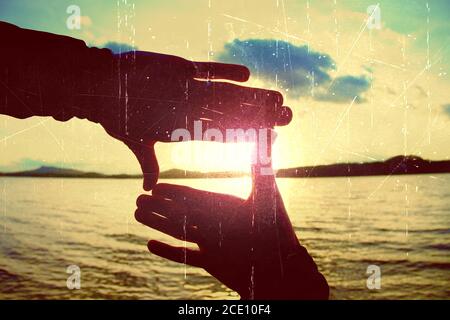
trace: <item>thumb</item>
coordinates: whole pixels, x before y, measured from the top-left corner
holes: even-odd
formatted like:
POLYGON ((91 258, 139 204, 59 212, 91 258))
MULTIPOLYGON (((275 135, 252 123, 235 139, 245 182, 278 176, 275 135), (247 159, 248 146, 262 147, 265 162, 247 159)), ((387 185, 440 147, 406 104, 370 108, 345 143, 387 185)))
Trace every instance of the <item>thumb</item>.
POLYGON ((277 229, 273 227, 277 222, 277 214, 279 205, 282 204, 276 183, 271 161, 263 161, 260 155, 260 151, 267 148, 269 155, 270 153, 270 145, 264 145, 258 138, 258 143, 255 144, 255 149, 257 156, 253 158, 251 174, 252 176, 252 191, 249 199, 248 199, 252 212, 252 220, 258 234, 264 234, 268 237, 272 237, 277 229))
POLYGON ((267 134, 259 132, 259 136, 255 147, 258 157, 253 158, 252 171, 252 192, 249 200, 252 206, 253 217, 260 233, 269 239, 271 235, 277 238, 278 243, 283 243, 283 245, 294 246, 299 243, 296 237, 282 198, 276 183, 275 174, 272 168, 272 160, 271 147, 276 137, 275 131, 268 129, 267 134), (260 152, 266 150, 267 160, 260 156, 260 152), (265 134, 265 137, 261 134, 265 134))
POLYGON ((271 166, 270 167, 258 165, 253 165, 251 175, 252 173, 252 188, 251 197, 254 204, 262 204, 266 206, 275 200, 278 196, 278 190, 276 182, 274 173, 271 166))
POLYGON ((141 167, 143 175, 143 189, 146 191, 150 191, 156 184, 158 179, 159 173, 159 167, 157 159, 154 148, 155 141, 145 143, 129 142, 127 140, 126 144, 135 155, 141 167))
POLYGON ((276 132, 271 129, 262 129, 264 130, 259 130, 257 140, 255 144, 254 152, 252 160, 252 178, 253 194, 254 196, 258 195, 258 198, 264 194, 270 194, 276 191, 275 173, 272 167, 272 144, 274 143, 276 136, 276 132))

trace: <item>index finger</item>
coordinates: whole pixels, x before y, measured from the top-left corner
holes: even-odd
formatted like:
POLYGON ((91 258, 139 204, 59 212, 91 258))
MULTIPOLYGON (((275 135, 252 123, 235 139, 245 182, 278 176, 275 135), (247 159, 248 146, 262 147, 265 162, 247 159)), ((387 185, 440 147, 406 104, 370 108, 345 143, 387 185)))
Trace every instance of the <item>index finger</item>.
POLYGON ((237 205, 242 203, 243 199, 226 194, 222 194, 208 191, 200 190, 185 186, 163 183, 159 183, 152 189, 152 194, 161 197, 172 200, 179 203, 184 203, 187 205, 204 211, 208 208, 214 208, 216 203, 220 202, 230 205, 237 205))
POLYGON ((194 78, 205 79, 222 79, 243 82, 247 81, 249 79, 250 73, 249 69, 245 66, 241 65, 232 64, 213 62, 193 62, 195 70, 194 78))
POLYGON ((192 90, 189 96, 196 107, 192 109, 192 116, 198 118, 205 118, 213 120, 218 127, 229 128, 253 128, 270 127, 287 125, 292 120, 292 112, 289 107, 283 106, 283 95, 278 91, 239 85, 237 84, 218 81, 207 82, 198 80, 194 80, 190 88, 192 90))

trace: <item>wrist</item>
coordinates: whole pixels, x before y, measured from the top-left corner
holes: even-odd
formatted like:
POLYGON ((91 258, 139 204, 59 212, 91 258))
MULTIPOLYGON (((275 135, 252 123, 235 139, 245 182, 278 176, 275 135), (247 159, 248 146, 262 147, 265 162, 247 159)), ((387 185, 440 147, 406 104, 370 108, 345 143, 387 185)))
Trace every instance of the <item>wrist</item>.
POLYGON ((246 290, 240 291, 241 299, 264 300, 315 300, 328 299, 329 293, 329 288, 326 280, 318 270, 316 265, 306 249, 299 244, 297 248, 289 253, 279 256, 279 259, 273 259, 273 261, 265 261, 261 264, 258 273, 258 265, 254 265, 254 275, 252 285, 246 290))
POLYGON ((76 89, 73 93, 73 102, 71 109, 73 116, 93 122, 101 124, 106 128, 112 126, 112 119, 118 115, 118 109, 120 98, 118 94, 120 86, 116 71, 117 67, 115 64, 114 56, 109 49, 85 48, 83 56, 84 61, 82 66, 77 74, 79 81, 76 89))

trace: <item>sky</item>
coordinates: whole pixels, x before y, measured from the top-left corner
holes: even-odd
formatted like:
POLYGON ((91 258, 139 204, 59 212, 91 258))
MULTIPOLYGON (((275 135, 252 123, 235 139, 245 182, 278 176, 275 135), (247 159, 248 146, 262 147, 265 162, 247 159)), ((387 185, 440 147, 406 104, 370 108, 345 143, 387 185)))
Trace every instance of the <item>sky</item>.
MULTIPOLYGON (((346 162, 358 162, 383 160, 399 154, 415 154, 424 158, 437 160, 450 158, 450 18, 450 0, 417 1, 355 1, 345 0, 314 1, 273 0, 237 1, 233 0, 101 1, 73 0, 50 1, 0 0, 0 19, 23 27, 71 36, 85 41, 89 46, 122 45, 148 51, 171 54, 198 61, 219 61, 245 64, 252 71, 248 85, 280 90, 295 115, 290 125, 277 129, 278 135, 274 148, 274 166, 278 168, 346 162), (81 28, 73 31, 66 26, 69 5, 77 5, 81 12, 81 28)), ((137 161, 124 144, 109 137, 100 126, 77 118, 64 123, 48 118, 34 117, 22 120, 0 115, 0 171, 28 170, 45 164, 108 173, 139 173, 140 169, 137 161)), ((161 170, 173 168, 207 171, 244 169, 248 167, 249 146, 210 143, 170 144, 157 143, 156 148, 161 170)))

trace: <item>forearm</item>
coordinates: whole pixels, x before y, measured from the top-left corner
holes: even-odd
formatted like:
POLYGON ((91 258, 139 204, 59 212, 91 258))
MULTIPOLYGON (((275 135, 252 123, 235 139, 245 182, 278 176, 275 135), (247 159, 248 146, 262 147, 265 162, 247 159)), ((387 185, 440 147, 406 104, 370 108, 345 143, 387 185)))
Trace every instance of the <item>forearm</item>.
POLYGON ((0 113, 19 118, 25 118, 33 116, 51 116, 58 120, 65 121, 73 117, 86 118, 97 123, 102 110, 88 103, 84 103, 80 97, 89 96, 101 82, 107 81, 113 76, 114 64, 112 52, 106 49, 88 48, 83 41, 64 36, 24 29, 0 21, 0 35, 5 46, 0 53, 0 113))

